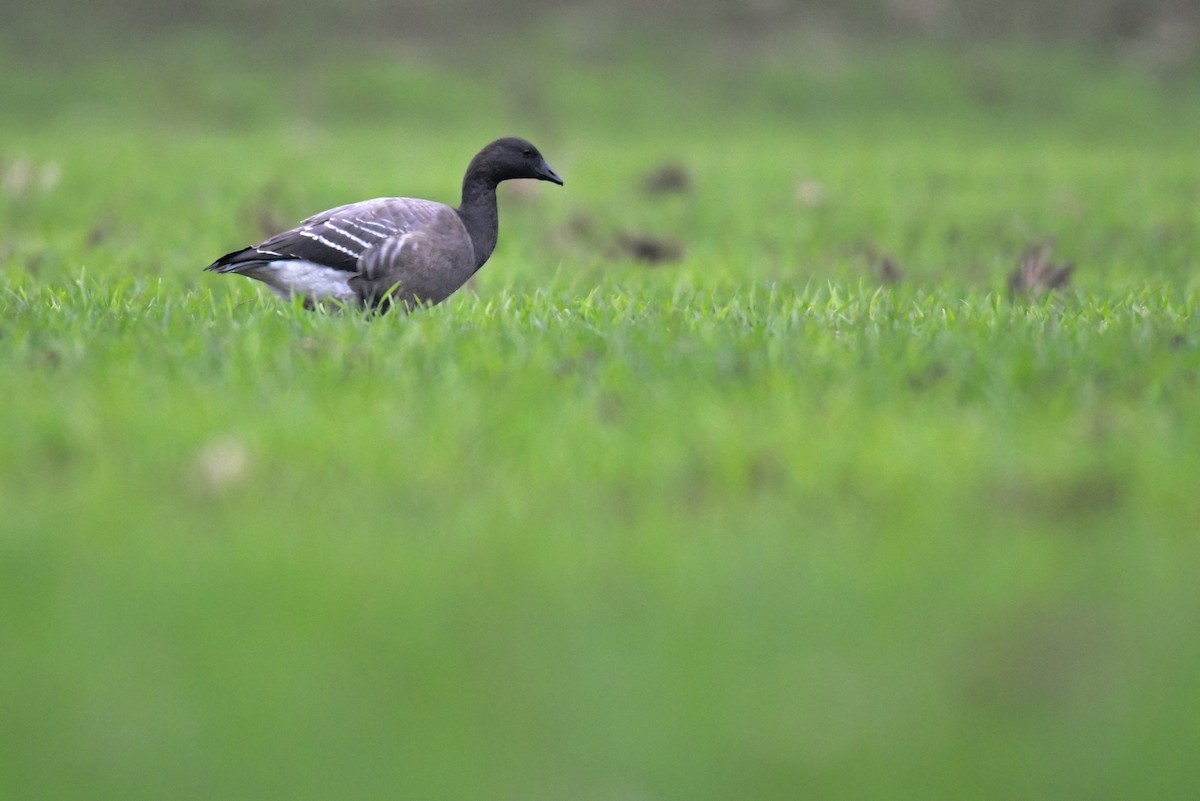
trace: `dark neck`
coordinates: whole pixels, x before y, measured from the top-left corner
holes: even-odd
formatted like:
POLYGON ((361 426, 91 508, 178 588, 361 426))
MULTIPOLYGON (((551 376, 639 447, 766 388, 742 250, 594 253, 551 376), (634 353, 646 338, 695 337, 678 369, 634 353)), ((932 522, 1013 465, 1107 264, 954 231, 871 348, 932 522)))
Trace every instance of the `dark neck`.
POLYGON ((477 271, 490 256, 494 249, 498 238, 498 212, 496 194, 496 181, 489 178, 473 175, 469 172, 464 180, 461 204, 457 210, 469 234, 475 253, 475 267, 477 271))

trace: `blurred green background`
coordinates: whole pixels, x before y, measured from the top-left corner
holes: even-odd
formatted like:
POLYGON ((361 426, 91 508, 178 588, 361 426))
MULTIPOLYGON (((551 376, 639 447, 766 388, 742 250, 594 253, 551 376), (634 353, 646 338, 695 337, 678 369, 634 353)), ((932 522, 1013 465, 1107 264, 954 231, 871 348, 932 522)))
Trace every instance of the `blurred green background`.
POLYGON ((1069 0, 1057 3, 1017 0, 1002 6, 977 0, 812 0, 801 2, 782 0, 690 0, 617 0, 567 3, 544 0, 514 0, 387 3, 380 0, 355 0, 335 6, 309 1, 284 3, 273 0, 225 0, 201 4, 181 2, 130 2, 85 6, 68 0, 13 0, 6 29, 16 39, 35 31, 62 36, 84 27, 83 36, 112 35, 129 41, 144 35, 202 28, 251 34, 291 32, 409 38, 509 34, 519 38, 533 26, 562 24, 573 18, 622 20, 621 26, 658 25, 662 36, 677 36, 688 30, 710 35, 724 31, 750 35, 768 30, 785 33, 787 28, 818 25, 860 38, 931 35, 969 40, 1027 37, 1049 43, 1109 43, 1162 37, 1183 45, 1195 23, 1196 4, 1182 0, 1069 0))
POLYGON ((1194 798, 1200 785, 1200 645, 1200 526, 1200 160, 1200 7, 1191 2, 591 2, 254 2, 89 4, 8 0, 0 29, 0 797, 5 799, 368 798, 626 801, 827 798, 1194 798), (409 317, 314 314, 279 302, 246 279, 200 272, 214 258, 339 203, 395 193, 454 202, 467 159, 489 139, 510 133, 535 140, 567 186, 503 186, 499 249, 474 282, 443 305, 409 317), (1050 265, 1078 264, 1066 287, 1008 284, 1022 252, 1051 241, 1050 265))

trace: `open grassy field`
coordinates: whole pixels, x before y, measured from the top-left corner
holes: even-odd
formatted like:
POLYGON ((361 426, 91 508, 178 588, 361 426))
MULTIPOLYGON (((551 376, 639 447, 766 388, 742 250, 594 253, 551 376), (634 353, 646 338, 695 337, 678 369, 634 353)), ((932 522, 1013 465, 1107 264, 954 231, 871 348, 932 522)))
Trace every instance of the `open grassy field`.
POLYGON ((224 39, 184 38, 101 59, 0 63, 0 791, 2 799, 455 799, 616 801, 829 798, 1193 798, 1200 783, 1200 592, 1200 158, 1200 71, 1017 48, 957 51, 823 49, 783 43, 747 55, 707 47, 592 54, 567 31, 540 43, 541 66, 512 51, 459 61, 383 45, 296 61, 281 51, 243 55, 224 39), (488 139, 513 132, 535 140, 567 184, 504 187, 500 247, 470 289, 413 317, 315 314, 281 303, 248 280, 199 272, 214 257, 333 204, 393 193, 454 202, 465 161, 488 139), (1077 270, 1066 289, 1010 298, 1006 282, 1025 246, 1049 237, 1077 270), (647 266, 619 243, 633 234, 656 238, 680 259, 647 266), (682 192, 647 193, 645 177, 666 165, 686 181, 682 192), (899 282, 882 280, 886 255, 900 267, 899 282))

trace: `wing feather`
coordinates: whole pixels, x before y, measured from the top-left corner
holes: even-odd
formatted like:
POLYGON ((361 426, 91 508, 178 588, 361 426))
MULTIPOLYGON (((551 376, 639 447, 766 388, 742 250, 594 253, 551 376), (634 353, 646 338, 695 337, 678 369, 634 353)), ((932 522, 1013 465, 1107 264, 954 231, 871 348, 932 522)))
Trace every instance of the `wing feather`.
POLYGON ((219 272, 241 272, 275 260, 298 259, 357 274, 362 255, 390 239, 423 230, 452 209, 444 204, 412 198, 380 198, 333 208, 308 218, 295 228, 273 236, 259 244, 223 256, 206 269, 219 272))

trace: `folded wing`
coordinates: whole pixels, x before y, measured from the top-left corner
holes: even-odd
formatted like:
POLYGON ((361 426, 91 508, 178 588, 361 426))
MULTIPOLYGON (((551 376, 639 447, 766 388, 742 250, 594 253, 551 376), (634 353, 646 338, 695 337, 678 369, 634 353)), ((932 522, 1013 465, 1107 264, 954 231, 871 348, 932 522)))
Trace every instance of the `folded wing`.
POLYGON ((422 231, 454 211, 447 206, 430 201, 406 198, 381 198, 334 208, 309 218, 295 228, 276 235, 257 245, 227 254, 205 269, 216 272, 231 273, 253 271, 265 264, 285 260, 298 260, 352 273, 360 272, 359 263, 364 254, 391 240, 422 231))

